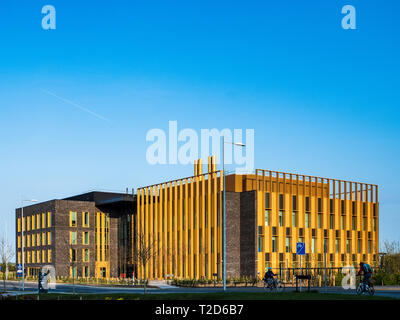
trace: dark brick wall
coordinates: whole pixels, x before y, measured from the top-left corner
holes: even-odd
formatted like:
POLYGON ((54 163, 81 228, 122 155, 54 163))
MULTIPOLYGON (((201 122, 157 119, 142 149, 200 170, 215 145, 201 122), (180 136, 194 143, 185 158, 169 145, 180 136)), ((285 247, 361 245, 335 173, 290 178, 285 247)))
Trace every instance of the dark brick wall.
POLYGON ((240 193, 230 192, 226 192, 226 230, 227 242, 226 240, 227 277, 238 277, 240 274, 240 262, 241 256, 240 247, 240 243, 239 243, 241 235, 240 220, 240 193))
POLYGON ((226 206, 227 260, 227 277, 252 276, 256 276, 257 271, 256 268, 257 249, 256 244, 256 191, 249 191, 240 193, 230 192, 226 192, 226 206))
POLYGON ((241 235, 240 240, 240 249, 241 253, 240 268, 240 272, 242 276, 250 276, 255 277, 257 274, 257 233, 256 235, 257 229, 256 216, 257 212, 256 191, 250 191, 246 192, 242 192, 240 195, 240 219, 241 217, 240 232, 241 235))
POLYGON ((61 200, 56 200, 56 213, 55 236, 55 246, 56 246, 54 263, 57 275, 66 277, 70 275, 70 265, 71 267, 69 252, 71 248, 76 249, 77 257, 76 268, 78 277, 83 276, 83 266, 87 265, 89 268, 90 276, 94 277, 95 273, 95 261, 96 257, 95 248, 95 214, 96 210, 93 202, 83 201, 61 200), (77 227, 70 227, 70 211, 77 211, 77 227), (72 245, 69 244, 70 231, 77 231, 77 245, 72 245), (82 212, 86 212, 89 212, 89 227, 83 227, 83 219, 82 212), (89 262, 83 262, 83 249, 89 249, 90 255, 89 262), (83 245, 83 231, 89 231, 89 245, 83 245))
MULTIPOLYGON (((63 200, 53 200, 25 207, 24 208, 24 217, 34 214, 52 212, 52 226, 49 228, 31 231, 25 231, 24 235, 29 234, 33 234, 51 231, 52 240, 51 245, 41 246, 39 250, 46 249, 52 249, 52 263, 29 264, 25 262, 25 268, 40 268, 44 265, 50 264, 54 266, 56 270, 56 276, 61 276, 66 277, 70 275, 70 248, 76 249, 77 257, 76 267, 78 277, 83 277, 83 266, 88 265, 91 278, 95 276, 96 247, 95 230, 95 216, 97 212, 103 212, 95 206, 94 202, 85 201, 63 200), (77 227, 70 227, 69 215, 71 211, 77 211, 77 227), (77 245, 72 245, 69 244, 70 231, 77 231, 77 245), (82 212, 89 212, 89 227, 83 227, 83 217, 82 212), (89 245, 83 245, 83 231, 89 231, 89 245), (83 249, 89 249, 90 254, 89 258, 89 262, 83 262, 83 249)), ((110 277, 118 277, 118 217, 111 215, 109 227, 110 245, 109 251, 110 255, 110 277)), ((21 215, 21 209, 17 208, 15 217, 16 231, 15 242, 16 240, 16 249, 18 236, 22 234, 17 232, 17 220, 21 215)), ((35 246, 29 248, 25 247, 25 252, 32 249, 36 250, 40 247, 35 246)), ((17 250, 21 252, 21 247, 17 250)))
MULTIPOLYGON (((24 250, 26 255, 25 262, 24 260, 25 267, 40 268, 45 265, 49 264, 53 264, 55 248, 54 243, 54 225, 55 200, 51 200, 49 201, 37 204, 24 206, 23 213, 25 220, 25 226, 26 226, 28 216, 36 218, 36 214, 40 214, 40 223, 42 223, 42 217, 42 213, 46 213, 46 228, 42 228, 42 224, 40 229, 37 229, 35 220, 35 230, 28 231, 26 227, 25 227, 24 236, 32 235, 32 234, 36 236, 39 232, 41 235, 45 232, 46 241, 46 245, 42 245, 38 247, 35 241, 35 246, 27 247, 27 241, 26 241, 24 250), (47 254, 47 250, 52 249, 52 263, 27 263, 27 253, 28 251, 32 252, 32 250, 37 251, 38 249, 42 250, 46 250, 46 256, 47 254), (47 212, 51 212, 51 227, 47 227, 47 212), (47 232, 51 232, 51 244, 48 246, 47 237, 47 232)), ((22 256, 22 232, 18 232, 18 228, 17 224, 18 218, 21 218, 21 208, 17 208, 15 216, 15 229, 16 233, 15 238, 15 246, 17 254, 16 253, 15 260, 17 261, 18 256, 18 252, 20 252, 22 256), (21 247, 18 249, 18 236, 21 236, 21 247)))

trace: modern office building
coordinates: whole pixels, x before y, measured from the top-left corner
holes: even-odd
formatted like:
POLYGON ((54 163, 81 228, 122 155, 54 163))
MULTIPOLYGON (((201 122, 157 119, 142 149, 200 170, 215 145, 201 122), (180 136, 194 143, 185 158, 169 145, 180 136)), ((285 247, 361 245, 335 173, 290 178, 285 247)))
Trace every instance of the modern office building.
MULTIPOLYGON (((144 266, 138 259, 138 253, 145 247, 153 252, 146 266, 147 279, 163 279, 168 277, 187 278, 222 278, 222 239, 223 190, 224 186, 222 172, 217 169, 215 157, 208 157, 208 171, 204 173, 202 159, 195 162, 194 175, 139 188, 136 195, 99 192, 91 192, 60 200, 53 200, 25 207, 23 222, 20 208, 16 210, 16 225, 17 261, 21 264, 23 240, 24 244, 25 263, 28 273, 33 274, 44 265, 50 264, 55 267, 57 276, 99 277, 131 277, 134 271, 136 277, 143 278, 144 266)), ((327 266, 336 268, 365 261, 374 265, 378 258, 379 218, 378 185, 258 169, 252 174, 231 174, 226 176, 226 209, 227 277, 261 276, 269 265, 275 269, 300 268, 300 259, 296 252, 296 242, 305 242, 306 254, 302 259, 302 267, 322 268, 326 258, 327 266)))
POLYGON ((24 263, 27 275, 36 275, 41 268, 46 265, 51 265, 55 267, 56 276, 69 277, 118 277, 132 272, 133 266, 131 241, 128 240, 132 238, 128 231, 134 229, 128 225, 133 222, 133 216, 136 209, 136 200, 135 195, 104 192, 90 192, 68 198, 48 201, 24 207, 23 214, 23 219, 21 219, 21 208, 16 209, 16 235, 17 263, 22 263, 22 240, 24 249, 24 263))
MULTIPOLYGON (((324 257, 329 267, 339 267, 365 261, 374 265, 377 258, 379 238, 378 230, 379 220, 378 185, 257 169, 254 174, 233 174, 226 176, 227 277, 262 275, 267 267, 278 268, 299 268, 300 260, 296 252, 296 242, 306 243, 306 254, 302 260, 302 267, 323 267, 324 257)), ((223 185, 222 172, 216 170, 215 157, 208 160, 208 172, 203 174, 201 160, 195 163, 195 172, 193 176, 139 188, 138 193, 136 224, 138 227, 137 234, 144 234, 149 243, 155 245, 155 254, 150 260, 146 271, 149 278, 165 278, 167 274, 182 278, 205 278, 222 277, 222 225, 223 185)), ((138 264, 139 277, 143 276, 143 268, 138 264)))

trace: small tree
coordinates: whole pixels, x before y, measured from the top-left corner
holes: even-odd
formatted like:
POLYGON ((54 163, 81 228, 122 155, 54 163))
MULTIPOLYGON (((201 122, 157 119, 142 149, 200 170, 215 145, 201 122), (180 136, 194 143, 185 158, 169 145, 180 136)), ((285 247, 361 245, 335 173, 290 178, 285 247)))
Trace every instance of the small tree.
POLYGON ((136 241, 137 239, 137 246, 136 250, 135 259, 134 259, 136 263, 142 266, 143 270, 144 291, 144 295, 146 292, 147 273, 146 275, 148 262, 157 254, 157 248, 155 244, 157 242, 148 240, 144 233, 140 232, 139 232, 136 241))
POLYGON ((6 238, 2 237, 0 240, 0 264, 2 268, 3 280, 3 290, 5 293, 6 289, 6 275, 8 268, 8 266, 11 261, 14 257, 14 251, 12 247, 8 242, 6 238))
POLYGON ((382 271, 390 274, 395 273, 400 273, 400 242, 398 241, 384 241, 381 247, 384 254, 382 256, 381 261, 381 265, 380 267, 382 271))

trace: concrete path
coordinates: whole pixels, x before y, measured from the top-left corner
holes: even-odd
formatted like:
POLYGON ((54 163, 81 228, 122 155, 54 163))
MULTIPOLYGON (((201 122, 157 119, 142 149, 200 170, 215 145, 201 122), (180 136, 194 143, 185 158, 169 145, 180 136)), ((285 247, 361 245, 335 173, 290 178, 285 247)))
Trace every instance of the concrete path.
MULTIPOLYGON (((152 294, 175 293, 205 293, 222 292, 222 288, 215 288, 211 287, 195 288, 177 287, 169 285, 161 281, 159 283, 151 281, 152 285, 157 286, 157 288, 148 288, 147 293, 152 294)), ((127 287, 115 287, 88 285, 75 285, 75 292, 79 294, 102 293, 132 293, 143 294, 143 288, 127 287)), ((375 295, 400 299, 400 286, 375 286, 375 295)), ((228 287, 227 292, 264 292, 263 287, 228 287)), ((72 293, 74 289, 71 284, 56 284, 56 288, 48 291, 51 293, 72 293)), ((16 281, 7 281, 7 291, 16 294, 21 294, 20 287, 20 283, 16 281)), ((340 287, 327 287, 327 293, 356 294, 354 289, 346 290, 340 287)), ((25 282, 25 293, 37 293, 37 282, 25 282)), ((322 293, 326 292, 324 288, 312 287, 311 290, 317 290, 322 293)), ((293 291, 294 287, 287 287, 284 291, 293 291)))

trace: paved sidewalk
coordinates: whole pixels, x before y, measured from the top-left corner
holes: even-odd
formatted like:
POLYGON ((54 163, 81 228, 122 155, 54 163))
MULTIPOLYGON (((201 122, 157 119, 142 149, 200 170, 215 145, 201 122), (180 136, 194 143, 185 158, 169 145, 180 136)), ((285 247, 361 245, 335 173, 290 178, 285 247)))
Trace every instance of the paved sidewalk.
POLYGON ((150 282, 149 280, 149 285, 154 286, 160 289, 179 289, 179 287, 171 285, 169 285, 166 281, 162 280, 151 280, 150 282))

